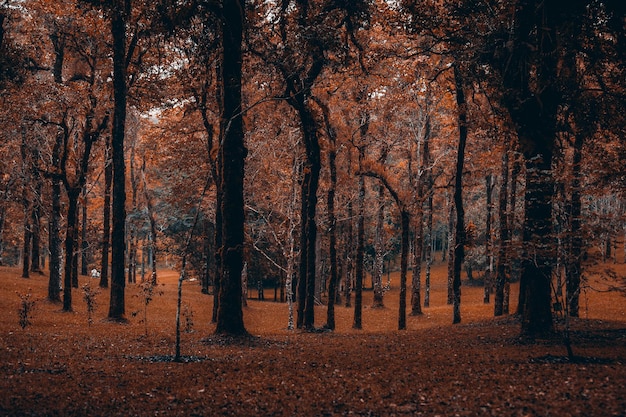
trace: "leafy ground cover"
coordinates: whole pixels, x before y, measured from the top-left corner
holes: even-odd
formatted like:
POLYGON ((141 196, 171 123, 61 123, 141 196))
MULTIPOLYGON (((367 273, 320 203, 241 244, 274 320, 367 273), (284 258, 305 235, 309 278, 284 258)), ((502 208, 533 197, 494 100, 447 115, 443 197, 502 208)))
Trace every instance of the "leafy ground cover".
MULTIPOLYGON (((432 306, 424 310, 424 316, 408 317, 408 331, 397 332, 398 278, 392 275, 392 288, 385 296, 385 309, 371 309, 371 291, 364 294, 363 330, 351 329, 353 309, 338 306, 336 332, 305 333, 287 330, 287 304, 250 299, 244 313, 251 338, 231 339, 214 336, 210 316, 212 297, 201 294, 196 282, 184 282, 183 307, 182 362, 173 362, 177 272, 160 271, 160 283, 146 309, 140 286, 127 286, 128 324, 106 322, 108 291, 96 293, 91 325, 82 288, 74 290, 74 313, 61 313, 61 306, 45 301, 47 277, 38 275, 23 280, 16 269, 0 267, 0 371, 0 415, 126 416, 131 415, 203 416, 220 415, 332 416, 337 415, 390 416, 394 415, 455 416, 491 415, 496 416, 626 416, 626 299, 618 293, 587 291, 581 299, 581 319, 572 320, 572 339, 576 362, 568 361, 560 335, 531 343, 519 339, 519 324, 514 317, 493 318, 493 305, 482 304, 482 288, 468 285, 463 286, 462 324, 451 326, 452 308, 445 304, 445 266, 438 266, 433 276, 432 306), (18 313, 23 299, 36 301, 28 325, 22 330, 18 313)), ((316 321, 321 327, 325 320, 325 307, 319 306, 316 321)), ((97 280, 81 277, 81 286, 87 284, 97 290, 97 280)), ((594 288, 607 288, 603 281, 593 278, 594 288)), ((615 265, 618 274, 624 275, 623 265, 615 265)), ((513 286, 512 309, 517 295, 513 286)))

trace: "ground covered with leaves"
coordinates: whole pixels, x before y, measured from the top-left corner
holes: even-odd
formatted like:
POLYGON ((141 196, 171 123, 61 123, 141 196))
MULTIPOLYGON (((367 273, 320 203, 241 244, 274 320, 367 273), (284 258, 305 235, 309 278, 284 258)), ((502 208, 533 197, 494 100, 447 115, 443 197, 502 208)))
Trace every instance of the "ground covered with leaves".
MULTIPOLYGON (((519 339, 519 324, 513 316, 493 319, 493 305, 483 305, 481 287, 463 286, 462 325, 451 325, 452 309, 445 304, 445 269, 435 271, 431 305, 421 316, 408 317, 408 331, 396 331, 398 292, 394 286, 385 296, 385 309, 371 309, 371 291, 364 294, 363 330, 352 330, 352 309, 338 306, 336 332, 305 333, 287 330, 288 305, 269 301, 249 300, 244 315, 251 338, 234 339, 215 336, 210 321, 212 297, 201 294, 196 282, 184 282, 181 361, 174 362, 175 347, 176 272, 163 271, 149 304, 139 285, 127 286, 128 324, 107 322, 108 290, 94 294, 95 306, 90 324, 84 289, 74 289, 74 313, 61 313, 61 306, 45 301, 47 278, 44 274, 21 279, 16 269, 0 268, 0 324, 1 344, 0 415, 125 416, 132 415, 201 416, 224 415, 328 416, 339 415, 390 416, 394 415, 459 416, 481 415, 508 416, 626 416, 626 300, 621 294, 588 291, 581 299, 581 318, 571 321, 574 362, 567 358, 560 331, 553 337, 532 342, 519 339), (25 301, 35 301, 25 328, 21 328, 19 313, 25 301)), ((325 321, 325 307, 319 306, 315 317, 321 328, 325 321)), ((97 281, 81 276, 81 286, 87 284, 97 292, 97 281)))

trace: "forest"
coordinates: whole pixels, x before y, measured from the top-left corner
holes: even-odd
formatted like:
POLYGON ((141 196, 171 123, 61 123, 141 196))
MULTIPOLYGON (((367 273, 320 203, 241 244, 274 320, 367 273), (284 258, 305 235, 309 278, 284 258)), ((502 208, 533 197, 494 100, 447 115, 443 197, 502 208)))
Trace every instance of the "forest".
MULTIPOLYGON (((386 331, 409 331, 435 307, 446 305, 445 325, 456 325, 459 337, 475 337, 472 328, 462 327, 477 306, 465 307, 464 300, 479 293, 484 317, 515 331, 505 345, 562 337, 570 362, 577 358, 571 344, 589 316, 589 300, 608 307, 601 319, 618 321, 617 330, 593 329, 617 345, 617 362, 623 366, 624 326, 623 297, 626 291, 626 3, 621 0, 572 0, 566 3, 535 0, 0 0, 0 274, 7 283, 23 280, 3 309, 20 301, 20 327, 33 326, 30 288, 45 277, 45 292, 36 303, 61 309, 58 326, 86 307, 90 326, 103 319, 113 335, 142 313, 148 337, 149 310, 167 294, 176 318, 176 361, 180 360, 181 328, 191 316, 181 290, 206 307, 194 320, 205 324, 212 344, 244 343, 245 348, 260 348, 254 332, 266 332, 250 322, 259 301, 272 301, 281 310, 279 328, 299 334, 290 343, 320 343, 317 335, 358 331, 384 318, 386 331)), ((374 406, 377 415, 416 413, 421 401, 413 400, 385 412, 374 406)), ((618 415, 626 400, 606 399, 618 415)), ((0 408, 10 414, 18 409, 3 403, 0 408)), ((310 413, 294 408, 284 414, 310 413)))

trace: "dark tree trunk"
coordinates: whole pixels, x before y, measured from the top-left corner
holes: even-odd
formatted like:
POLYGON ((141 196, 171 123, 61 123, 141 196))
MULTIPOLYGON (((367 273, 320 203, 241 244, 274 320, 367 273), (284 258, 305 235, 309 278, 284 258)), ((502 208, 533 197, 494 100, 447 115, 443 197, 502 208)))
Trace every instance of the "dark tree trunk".
POLYGON ((244 221, 244 166, 247 153, 244 143, 241 88, 242 84, 242 40, 244 25, 244 6, 239 0, 225 0, 222 11, 223 59, 222 63, 223 78, 223 125, 225 129, 223 136, 222 155, 222 187, 223 199, 219 208, 222 212, 222 245, 221 250, 223 263, 216 328, 216 334, 241 335, 247 334, 243 321, 241 276, 243 267, 244 221))
POLYGON ((103 227, 101 259, 101 264, 100 287, 105 288, 109 287, 109 257, 111 230, 111 191, 113 176, 113 166, 111 156, 111 145, 109 137, 106 143, 104 177, 105 177, 104 186, 103 217, 103 227))
POLYGON ((69 312, 72 311, 72 288, 74 285, 74 267, 76 256, 76 231, 78 216, 78 199, 80 192, 80 188, 71 188, 67 189, 68 201, 68 206, 66 222, 65 257, 64 281, 63 290, 63 311, 69 312))
MULTIPOLYGON (((359 175, 359 192, 358 205, 357 228, 357 239, 355 267, 355 290, 353 329, 362 329, 362 300, 363 278, 364 273, 363 269, 364 251, 364 216, 365 192, 364 177, 359 175)), ((363 153, 361 149, 359 149, 359 161, 361 162, 363 158, 363 153)))
POLYGON ((486 215, 485 238, 485 243, 486 267, 484 277, 484 293, 483 302, 486 304, 490 303, 490 295, 492 291, 493 283, 492 284, 493 260, 492 229, 492 197, 494 185, 493 175, 489 174, 486 178, 486 215))
MULTIPOLYGON (((412 276, 411 307, 411 315, 414 316, 423 314, 421 307, 421 271, 423 248, 423 222, 422 199, 423 197, 421 189, 418 193, 417 209, 415 215, 415 232, 413 249, 412 276)), ((421 188, 421 184, 417 186, 421 188)))
POLYGON ((327 121, 327 129, 332 140, 328 156, 330 176, 330 184, 327 196, 327 201, 329 240, 330 276, 328 288, 328 294, 327 317, 326 327, 331 330, 335 330, 335 323, 334 308, 336 299, 338 275, 337 270, 336 228, 335 205, 335 195, 337 183, 336 158, 335 137, 334 132, 330 127, 329 120, 325 117, 327 121))
POLYGON ((455 210, 454 203, 448 195, 449 205, 448 227, 447 250, 445 251, 448 255, 447 264, 447 304, 452 305, 454 301, 454 293, 453 289, 454 275, 454 265, 455 243, 455 210))
MULTIPOLYGON (((219 306, 219 295, 221 287, 222 277, 222 268, 223 270, 221 247, 222 249, 222 210, 217 209, 215 215, 215 233, 214 237, 215 243, 215 276, 213 288, 213 296, 212 323, 217 323, 217 317, 219 306)), ((220 173, 216 188, 216 207, 218 208, 222 206, 223 195, 221 175, 220 173)), ((218 164, 221 172, 221 156, 218 156, 218 164)))
POLYGON ((25 199, 24 222, 23 246, 22 269, 22 278, 30 278, 30 254, 32 233, 31 229, 30 218, 28 207, 30 204, 27 203, 27 199, 25 199))
POLYGON ((346 256, 345 291, 345 302, 344 306, 347 308, 351 308, 352 292, 352 287, 355 255, 354 250, 353 227, 352 218, 353 220, 353 210, 352 201, 348 201, 347 208, 347 213, 348 217, 347 224, 347 230, 345 236, 346 246, 345 250, 346 256))
POLYGON ((453 275, 453 324, 461 322, 460 306, 461 300, 461 269, 464 258, 465 233, 464 220, 464 210, 462 196, 462 183, 465 149, 467 137, 467 109, 461 76, 458 68, 455 64, 454 70, 456 93, 456 100, 458 108, 459 132, 459 139, 455 175, 455 181, 454 202, 456 217, 454 248, 453 275))
POLYGON ((507 56, 503 57, 503 83, 507 90, 505 101, 517 130, 519 141, 524 152, 526 172, 525 213, 523 240, 525 255, 522 261, 521 285, 525 287, 520 294, 522 298, 522 334, 531 338, 537 335, 552 331, 551 293, 552 262, 554 258, 552 228, 552 196, 554 189, 551 164, 556 134, 557 114, 562 97, 557 88, 559 33, 558 28, 568 23, 566 9, 576 15, 580 10, 573 12, 577 4, 567 5, 557 2, 552 3, 527 0, 518 4, 516 8, 515 24, 511 32, 511 38, 507 56))
POLYGON ((582 151, 584 142, 584 138, 581 133, 577 133, 575 137, 572 170, 571 199, 569 216, 570 220, 569 242, 569 252, 566 262, 566 295, 569 308, 569 314, 573 317, 579 317, 579 300, 581 276, 582 250, 583 243, 581 232, 581 173, 582 151))
POLYGON ((400 208, 401 220, 401 260, 400 283, 399 306, 398 326, 398 330, 406 330, 406 309, 407 275, 408 265, 410 214, 405 209, 400 208))
POLYGON ((507 259, 509 247, 510 231, 510 217, 507 213, 508 190, 509 152, 508 147, 504 150, 502 158, 501 181, 499 200, 498 216, 499 220, 499 240, 498 255, 496 267, 494 306, 494 316, 500 316, 505 314, 504 307, 505 285, 507 282, 507 259))
POLYGON ((126 202, 124 147, 126 116, 127 90, 126 62, 126 26, 127 10, 125 1, 116 0, 115 5, 112 9, 111 28, 113 43, 113 79, 114 109, 112 135, 111 143, 112 147, 113 180, 112 203, 111 261, 111 288, 108 318, 112 320, 125 321, 125 227, 126 219, 125 200, 126 202))

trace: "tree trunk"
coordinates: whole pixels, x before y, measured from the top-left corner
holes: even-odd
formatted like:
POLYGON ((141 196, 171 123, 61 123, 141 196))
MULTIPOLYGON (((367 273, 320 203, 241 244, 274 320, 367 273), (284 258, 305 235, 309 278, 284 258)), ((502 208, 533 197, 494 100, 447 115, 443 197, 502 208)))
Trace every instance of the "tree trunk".
POLYGON ((484 277, 484 293, 483 302, 486 304, 490 303, 490 295, 492 291, 493 254, 492 235, 492 196, 494 185, 493 175, 490 174, 486 176, 486 216, 485 239, 485 245, 486 267, 484 277))
POLYGON ((447 267, 447 304, 452 305, 454 301, 454 293, 453 289, 454 275, 454 265, 455 243, 455 215, 456 215, 454 203, 448 194, 449 213, 448 222, 448 231, 447 248, 446 253, 448 254, 447 267))
POLYGON ((433 203, 432 184, 432 180, 429 179, 428 184, 428 194, 425 217, 426 215, 426 232, 424 236, 424 239, 426 243, 425 258, 426 263, 425 280, 425 284, 424 307, 430 307, 431 269, 433 261, 432 250, 432 238, 433 216, 433 203))
POLYGON ((500 316, 505 314, 504 308, 505 285, 507 282, 507 260, 509 245, 510 217, 507 213, 508 182, 509 160, 509 151, 507 146, 503 152, 502 158, 501 179, 498 213, 499 223, 499 243, 495 282, 494 309, 494 316, 500 316))
POLYGON ((401 208, 401 261, 400 282, 399 305, 398 330, 406 330, 406 284, 407 280, 408 258, 409 237, 410 219, 410 215, 405 209, 401 208))
POLYGON ((582 250, 583 244, 581 226, 581 173, 582 151, 584 142, 584 138, 581 133, 577 133, 574 142, 574 149, 572 169, 571 197, 569 219, 570 228, 569 245, 569 253, 566 259, 566 295, 569 308, 569 315, 573 317, 579 317, 579 300, 581 276, 582 250))
POLYGON ((335 195, 337 183, 336 160, 336 151, 334 139, 330 146, 329 155, 330 184, 327 196, 327 206, 329 227, 329 246, 330 268, 330 276, 328 290, 327 321, 325 327, 331 330, 335 330, 335 323, 334 308, 336 299, 338 275, 337 271, 336 226, 336 221, 334 205, 335 203, 335 195))
POLYGON ((124 149, 127 95, 126 42, 126 34, 127 2, 130 9, 130 1, 116 0, 112 9, 111 26, 113 45, 113 79, 114 109, 112 133, 111 137, 113 172, 112 212, 111 253, 111 288, 108 318, 112 320, 125 321, 125 233, 126 213, 125 206, 126 196, 125 183, 126 179, 125 172, 124 149))
POLYGON ((64 283, 63 288, 63 311, 69 312, 72 311, 72 289, 74 282, 74 267, 76 256, 76 240, 77 232, 76 234, 78 207, 78 199, 80 192, 80 188, 71 188, 67 189, 68 201, 68 206, 66 222, 65 255, 64 283))
POLYGON ((223 3, 222 35, 223 39, 223 113, 222 117, 224 129, 222 150, 222 173, 221 177, 223 197, 220 209, 222 213, 222 272, 216 328, 216 334, 241 335, 247 334, 243 320, 241 281, 243 264, 244 224, 244 166, 247 153, 244 143, 243 121, 241 112, 242 104, 241 90, 242 82, 242 39, 245 19, 243 5, 239 0, 228 0, 223 3))
POLYGON ((524 152, 526 171, 525 208, 523 242, 525 253, 522 262, 521 280, 523 287, 522 334, 531 338, 537 335, 552 331, 551 293, 552 262, 554 258, 552 228, 552 196, 554 189, 551 166, 556 135, 557 113, 562 99, 558 90, 557 27, 563 24, 563 5, 540 2, 529 2, 518 5, 511 41, 509 70, 504 77, 504 85, 510 89, 506 100, 512 119, 516 125, 520 144, 524 152))
MULTIPOLYGON (((411 307, 411 315, 414 316, 423 314, 421 307, 421 270, 423 247, 423 223, 422 200, 422 192, 418 191, 417 206, 415 216, 415 232, 413 249, 412 276, 411 307)), ((417 186, 421 189, 421 184, 417 186)))
MULTIPOLYGON (((357 219, 357 241, 355 267, 355 293, 354 310, 353 329, 362 329, 362 298, 364 267, 363 263, 364 259, 364 217, 365 195, 365 183, 364 178, 361 174, 358 179, 359 183, 358 212, 357 219)), ((359 165, 360 167, 364 156, 364 152, 361 147, 359 150, 359 165)))
POLYGON ((464 157, 467 135, 467 106, 463 89, 463 85, 458 67, 455 64, 454 69, 456 93, 456 100, 458 108, 459 132, 459 139, 455 175, 455 181, 454 202, 456 217, 454 248, 453 277, 453 324, 460 323, 461 319, 460 309, 461 297, 461 268, 464 257, 465 234, 464 219, 464 210, 462 196, 462 184, 464 157))

